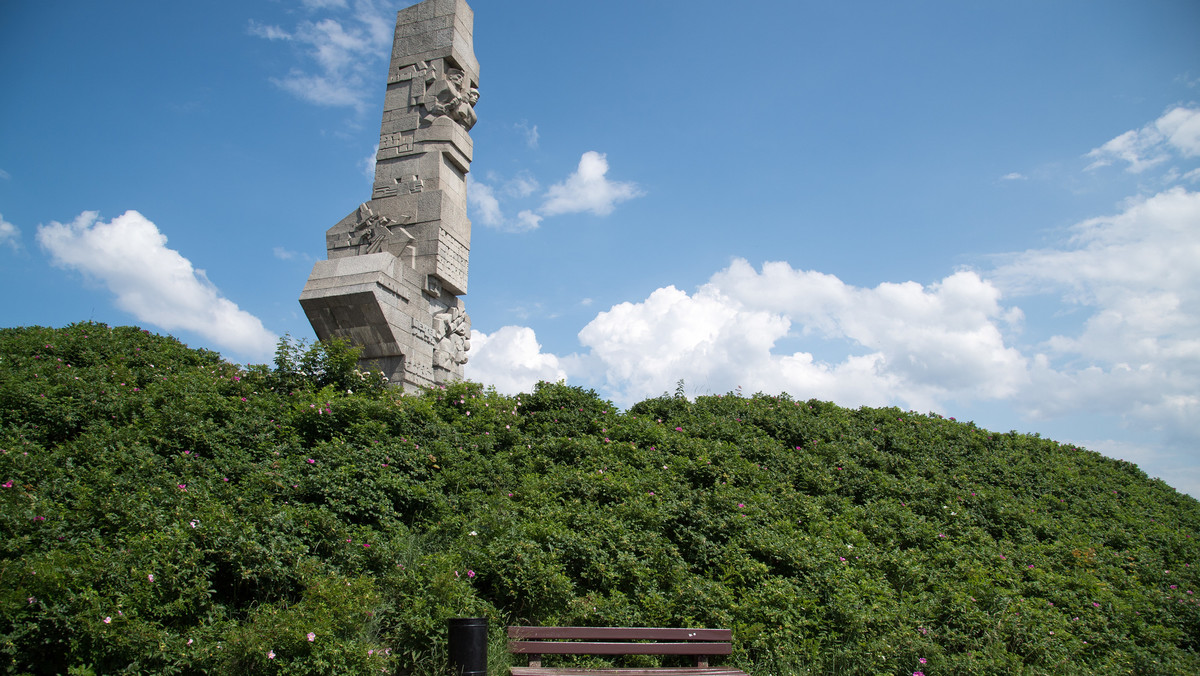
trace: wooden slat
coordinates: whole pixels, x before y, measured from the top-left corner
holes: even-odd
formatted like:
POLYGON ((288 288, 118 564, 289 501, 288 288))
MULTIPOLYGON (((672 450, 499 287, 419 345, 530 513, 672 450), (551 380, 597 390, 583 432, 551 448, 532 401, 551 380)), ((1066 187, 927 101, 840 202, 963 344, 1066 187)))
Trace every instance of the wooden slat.
POLYGON ((711 668, 643 668, 621 669, 587 669, 566 667, 560 668, 540 668, 515 666, 510 668, 511 676, 749 676, 739 669, 715 667, 711 668))
POLYGON ((662 640, 685 641, 732 641, 732 633, 730 629, 684 628, 638 627, 551 627, 509 626, 508 636, 513 639, 576 639, 613 641, 618 640, 662 640))
POLYGON ((599 642, 509 641, 509 652, 516 654, 575 654, 610 655, 731 655, 731 643, 683 643, 661 642, 653 643, 599 642))

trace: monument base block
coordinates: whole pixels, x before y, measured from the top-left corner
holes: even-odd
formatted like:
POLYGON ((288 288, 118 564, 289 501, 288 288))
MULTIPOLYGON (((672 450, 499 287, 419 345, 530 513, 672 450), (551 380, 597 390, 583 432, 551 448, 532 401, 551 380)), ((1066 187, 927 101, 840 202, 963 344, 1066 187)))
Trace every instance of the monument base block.
POLYGON ((391 253, 382 252, 316 262, 299 300, 319 340, 342 338, 361 348, 360 369, 384 372, 390 383, 401 384, 409 391, 461 378, 470 326, 460 299, 440 293, 436 288, 431 289, 423 277, 391 253))

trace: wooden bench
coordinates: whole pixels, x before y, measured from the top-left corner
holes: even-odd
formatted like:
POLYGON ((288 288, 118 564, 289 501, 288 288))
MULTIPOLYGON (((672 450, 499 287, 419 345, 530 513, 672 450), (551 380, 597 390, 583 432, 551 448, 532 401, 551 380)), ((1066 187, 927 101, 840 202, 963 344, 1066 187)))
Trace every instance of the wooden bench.
POLYGON ((511 666, 511 676, 749 676, 735 668, 709 666, 710 656, 731 655, 732 632, 728 629, 574 627, 545 627, 509 626, 509 652, 515 655, 528 655, 528 667, 511 666), (610 669, 590 669, 571 667, 551 668, 542 666, 541 656, 550 654, 559 655, 681 655, 694 657, 696 666, 610 669))

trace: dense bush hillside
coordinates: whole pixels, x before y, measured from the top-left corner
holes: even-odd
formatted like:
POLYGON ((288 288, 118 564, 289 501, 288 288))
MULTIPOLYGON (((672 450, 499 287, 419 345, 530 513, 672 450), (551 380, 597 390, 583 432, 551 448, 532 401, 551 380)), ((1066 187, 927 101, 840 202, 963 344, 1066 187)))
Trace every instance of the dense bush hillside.
POLYGON ((940 674, 1200 674, 1200 505, 1126 463, 1034 436, 991 432, 967 423, 896 409, 846 409, 828 403, 765 395, 651 398, 622 413, 590 391, 547 383, 520 397, 501 396, 470 383, 404 397, 354 369, 354 353, 341 346, 281 346, 275 365, 239 368, 211 353, 133 328, 81 323, 62 329, 0 329, 0 668, 10 673, 441 673, 445 665, 445 619, 458 616, 490 617, 494 674, 507 663, 502 634, 505 624, 713 626, 734 629, 734 663, 755 673, 940 674))

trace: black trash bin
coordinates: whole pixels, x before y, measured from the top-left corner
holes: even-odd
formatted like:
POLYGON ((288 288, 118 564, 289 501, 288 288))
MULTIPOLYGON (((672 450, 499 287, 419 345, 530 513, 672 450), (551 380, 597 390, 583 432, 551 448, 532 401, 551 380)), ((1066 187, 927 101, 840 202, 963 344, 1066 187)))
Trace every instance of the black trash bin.
POLYGON ((452 676, 487 676, 487 618, 450 618, 448 622, 448 648, 452 676))

